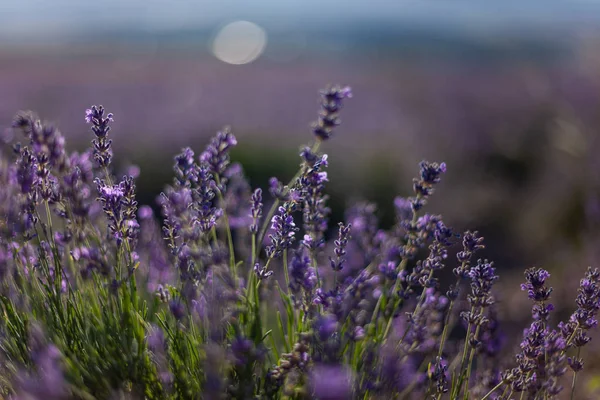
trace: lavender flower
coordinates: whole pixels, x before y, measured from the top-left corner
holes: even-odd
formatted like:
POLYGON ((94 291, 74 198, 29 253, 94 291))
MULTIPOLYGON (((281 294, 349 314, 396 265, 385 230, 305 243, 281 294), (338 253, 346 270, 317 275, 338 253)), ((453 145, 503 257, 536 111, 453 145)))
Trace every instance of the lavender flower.
POLYGON ((435 383, 436 393, 441 394, 448 392, 449 388, 448 375, 448 365, 447 361, 440 357, 436 357, 435 363, 430 367, 429 374, 430 380, 435 383))
POLYGON ((334 86, 330 86, 320 92, 321 98, 321 108, 318 119, 312 126, 313 133, 321 140, 328 140, 331 136, 335 127, 340 124, 340 120, 338 114, 343 104, 344 99, 353 97, 350 87, 343 87, 336 85, 334 86))
POLYGON ((295 252, 290 264, 289 271, 289 277, 290 281, 289 286, 295 306, 303 309, 307 313, 311 312, 314 298, 314 290, 316 286, 317 280, 314 268, 311 265, 310 258, 300 249, 295 252))
POLYGON ((547 271, 540 268, 531 268, 525 271, 526 283, 521 285, 521 290, 527 291, 529 298, 535 302, 532 311, 534 320, 530 327, 524 331, 524 338, 520 345, 521 351, 516 357, 518 366, 511 374, 513 390, 519 392, 526 391, 533 395, 541 391, 546 374, 547 365, 546 350, 546 340, 550 332, 546 325, 549 316, 549 312, 553 310, 553 305, 544 303, 549 300, 552 288, 546 286, 546 281, 550 275, 547 271))
POLYGON ((533 316, 535 320, 546 321, 548 318, 549 314, 554 308, 552 304, 544 304, 549 299, 553 289, 545 286, 545 282, 551 276, 547 271, 540 268, 531 268, 525 271, 526 280, 527 282, 521 285, 521 291, 527 291, 528 297, 536 303, 532 309, 533 316))
POLYGON ((568 322, 559 324, 562 333, 569 346, 582 347, 591 340, 587 333, 590 329, 595 328, 598 324, 597 315, 600 308, 600 272, 596 269, 588 268, 584 278, 580 281, 580 285, 576 301, 577 307, 576 311, 571 316, 568 322))
POLYGON ((305 231, 308 233, 317 245, 321 242, 323 235, 327 228, 328 216, 331 210, 326 206, 327 196, 323 194, 324 188, 324 184, 327 180, 327 173, 321 170, 327 166, 327 155, 323 155, 315 161, 312 165, 306 164, 303 173, 298 179, 296 187, 298 191, 299 199, 293 199, 294 191, 290 193, 292 201, 297 201, 301 199, 303 203, 303 219, 305 231))
POLYGON ((272 228, 274 232, 269 236, 271 240, 271 245, 267 247, 267 253, 268 257, 272 258, 280 256, 283 250, 289 248, 293 242, 295 237, 295 234, 298 230, 293 220, 289 207, 280 206, 278 209, 278 213, 273 216, 271 229, 272 228))
POLYGON ((199 170, 198 177, 198 187, 193 193, 194 203, 193 207, 197 213, 194 222, 199 228, 201 232, 205 233, 211 230, 216 225, 217 219, 222 215, 222 210, 214 207, 213 202, 215 195, 215 190, 216 186, 213 177, 206 166, 202 165, 199 170))
POLYGON ((351 224, 345 225, 343 223, 339 223, 339 233, 338 238, 335 242, 335 249, 336 261, 330 257, 331 266, 334 271, 338 271, 342 270, 345 262, 346 248, 350 237, 349 233, 352 226, 351 224))
POLYGON ((446 172, 446 163, 431 163, 427 161, 423 161, 419 164, 420 168, 420 177, 413 179, 413 189, 416 195, 411 201, 413 209, 416 211, 420 210, 426 203, 427 198, 431 196, 434 192, 434 186, 441 181, 441 174, 446 172))
POLYGON ((528 297, 532 300, 536 302, 542 302, 548 300, 552 291, 552 288, 547 288, 545 285, 545 281, 551 276, 547 271, 540 268, 529 268, 525 273, 527 282, 521 285, 521 290, 527 291, 528 297))
POLYGON ((230 128, 226 127, 215 136, 205 150, 200 156, 201 163, 207 165, 211 173, 215 175, 215 177, 221 178, 225 172, 230 162, 229 150, 237 144, 237 141, 235 137, 231 132, 230 128))
POLYGON ((282 201, 286 201, 289 199, 287 187, 286 187, 275 177, 271 177, 269 180, 269 193, 276 199, 282 201))
POLYGON ((566 347, 566 341, 559 332, 553 331, 546 334, 544 346, 545 368, 544 375, 546 379, 542 384, 542 387, 549 396, 556 396, 561 392, 563 388, 559 383, 559 379, 566 371, 565 361, 566 357, 564 353, 566 347))
POLYGON ((263 206, 262 199, 262 190, 259 188, 253 192, 251 199, 251 211, 250 215, 252 218, 252 223, 249 228, 250 232, 253 234, 257 234, 259 229, 259 222, 262 215, 262 210, 263 206))
POLYGON ((471 287, 472 293, 469 297, 469 302, 476 307, 486 308, 492 305, 494 301, 491 291, 493 284, 499 278, 495 273, 495 269, 492 262, 478 260, 476 265, 472 267, 468 274, 471 281, 471 287))
POLYGON ((36 181, 36 172, 37 168, 36 159, 26 146, 21 149, 20 157, 17 163, 18 167, 17 172, 17 180, 19 184, 21 189, 21 193, 26 194, 31 193, 34 188, 34 184, 36 181))
POLYGON ((64 198, 69 204, 69 211, 65 208, 59 208, 58 214, 67 219, 73 218, 78 219, 77 223, 81 224, 90 211, 90 204, 89 200, 91 193, 90 185, 93 179, 91 156, 92 157, 90 150, 80 154, 75 152, 70 155, 68 162, 68 168, 60 183, 62 193, 64 198))
POLYGON ((109 123, 113 121, 113 114, 108 112, 105 116, 105 111, 103 105, 97 106, 93 105, 91 108, 86 110, 85 121, 92 125, 92 130, 96 137, 92 142, 94 147, 94 157, 100 167, 105 168, 110 165, 112 157, 112 150, 111 148, 112 140, 108 138, 108 133, 110 129, 109 123))
POLYGON ((253 268, 254 273, 256 274, 259 280, 263 280, 268 278, 269 277, 273 274, 273 271, 268 269, 264 267, 260 267, 260 263, 256 263, 253 268))
POLYGON ((122 181, 117 185, 108 185, 103 181, 97 178, 96 182, 99 196, 98 200, 103 204, 103 209, 110 221, 109 228, 113 237, 117 241, 117 245, 120 245, 124 239, 128 239, 131 243, 136 237, 139 226, 136 219, 137 202, 135 200, 135 187, 132 177, 124 177, 122 181))
POLYGON ((62 170, 64 167, 66 158, 65 153, 65 140, 59 130, 54 126, 46 123, 42 123, 34 113, 28 112, 20 112, 15 118, 13 122, 13 127, 20 128, 26 136, 29 138, 32 150, 39 164, 38 173, 48 175, 51 167, 57 167, 62 170))
POLYGON ((478 237, 478 231, 473 232, 467 231, 463 236, 463 250, 457 253, 457 259, 461 265, 452 270, 455 275, 456 275, 459 280, 468 277, 470 269, 469 267, 472 255, 477 251, 484 248, 483 241, 483 237, 478 237))
POLYGON ((193 150, 187 147, 181 150, 183 151, 175 157, 175 163, 173 169, 175 173, 175 184, 178 186, 185 186, 190 187, 198 181, 198 166, 194 160, 194 154, 193 150))

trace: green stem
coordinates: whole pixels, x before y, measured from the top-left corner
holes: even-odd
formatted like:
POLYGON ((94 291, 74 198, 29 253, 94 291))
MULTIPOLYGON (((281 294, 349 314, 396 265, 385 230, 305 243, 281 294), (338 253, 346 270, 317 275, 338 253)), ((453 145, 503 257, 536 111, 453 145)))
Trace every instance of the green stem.
POLYGON ((289 296, 290 290, 289 285, 290 287, 288 268, 288 258, 287 249, 283 249, 283 258, 284 274, 286 285, 286 292, 289 296))
MULTIPOLYGON (((451 396, 452 398, 457 397, 460 393, 462 386, 464 378, 464 368, 467 358, 469 341, 472 325, 470 321, 467 328, 465 341, 463 349, 463 352, 460 364, 460 378, 458 378, 458 382, 455 386, 454 381, 452 386, 453 388, 453 392, 451 396)), ((475 305, 471 306, 470 315, 473 315, 475 311, 475 305)))
POLYGON ((502 380, 500 383, 499 383, 486 394, 481 400, 487 400, 492 393, 501 387, 504 383, 502 380))
MULTIPOLYGON (((235 259, 235 255, 231 229, 229 222, 228 217, 226 210, 226 206, 223 194, 219 188, 217 191, 219 201, 222 205, 223 214, 223 218, 225 226, 229 251, 230 267, 232 271, 235 280, 237 280, 237 268, 235 259)), ((222 186, 221 185, 219 175, 215 175, 215 181, 218 187, 222 186)))
MULTIPOLYGON (((276 211, 280 203, 279 199, 275 199, 274 203, 269 210, 266 216, 259 234, 257 242, 260 244, 263 242, 265 236, 272 218, 276 211)), ((287 185, 289 192, 289 186, 293 184, 302 173, 302 168, 297 171, 297 172, 287 185)), ((316 153, 320 147, 322 140, 318 139, 313 145, 311 149, 311 153, 316 153)), ((256 250, 256 255, 258 258, 258 253, 260 250, 260 245, 256 250)))
MULTIPOLYGON (((578 372, 576 371, 574 371, 573 375, 571 391, 570 398, 572 400, 574 399, 574 395, 575 391, 577 376, 578 372)), ((580 355, 581 347, 578 347, 576 358, 577 359, 579 359, 580 355)))
MULTIPOLYGON (((467 366, 467 374, 465 380, 465 390, 463 399, 466 400, 468 399, 469 389, 469 385, 471 374, 473 361, 476 350, 475 348, 472 348, 469 355, 469 360, 467 366)), ((477 340, 480 331, 481 325, 477 325, 477 327, 474 336, 475 340, 477 340)))
MULTIPOLYGON (((444 322, 444 326, 440 340, 440 344, 438 352, 438 357, 440 358, 442 357, 445 344, 447 336, 449 333, 449 328, 452 311, 456 300, 452 300, 449 305, 444 322)), ((458 278, 456 282, 455 289, 458 298, 458 293, 460 282, 460 278, 458 278)), ((461 269, 465 270, 467 262, 462 262, 461 269)))

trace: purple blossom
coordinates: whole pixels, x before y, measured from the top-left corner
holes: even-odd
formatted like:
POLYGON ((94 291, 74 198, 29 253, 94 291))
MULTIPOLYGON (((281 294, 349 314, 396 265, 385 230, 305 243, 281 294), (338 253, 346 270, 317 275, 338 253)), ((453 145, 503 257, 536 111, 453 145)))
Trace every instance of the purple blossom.
POLYGON ((260 263, 256 263, 253 268, 253 270, 259 280, 263 280, 268 278, 269 277, 273 274, 273 271, 268 269, 264 267, 260 267, 260 263))
POLYGON ((124 177, 122 181, 117 185, 108 185, 103 181, 97 178, 96 182, 99 195, 98 199, 101 203, 104 211, 110 221, 109 228, 113 237, 117 241, 117 245, 120 245, 124 239, 132 241, 136 238, 139 226, 136 219, 137 203, 135 199, 135 186, 131 177, 124 177))
POLYGON ((267 255, 271 258, 280 256, 283 250, 289 248, 294 241, 295 233, 298 229, 295 224, 292 216, 289 210, 285 206, 280 206, 277 213, 273 216, 271 228, 273 229, 273 233, 269 236, 271 240, 271 245, 267 247, 267 255))
POLYGON ((108 138, 108 133, 111 129, 109 123, 113 121, 113 114, 108 112, 105 116, 105 110, 102 105, 98 106, 93 105, 91 108, 86 110, 85 121, 92 125, 92 130, 96 137, 92 142, 94 149, 94 157, 100 167, 104 168, 110 165, 112 158, 112 150, 111 148, 112 140, 108 138))
POLYGON ((287 201, 289 198, 287 188, 275 177, 271 177, 269 180, 269 193, 276 199, 280 201, 287 201))
POLYGON ((346 249, 350 236, 351 224, 345 225, 343 223, 339 223, 339 230, 338 239, 334 242, 335 246, 335 251, 336 259, 330 258, 331 267, 334 271, 338 271, 342 270, 345 262, 346 249))
POLYGON ((449 383, 448 362, 442 358, 436 357, 435 363, 432 364, 430 368, 429 373, 430 379, 435 383, 436 393, 441 394, 448 392, 449 388, 449 383))
POLYGON ((336 85, 334 86, 330 86, 325 89, 320 91, 321 99, 321 108, 318 119, 312 126, 313 133, 321 140, 328 140, 331 136, 335 127, 340 124, 339 112, 342 107, 344 99, 352 97, 352 90, 348 87, 343 87, 336 85))
MULTIPOLYGON (((597 315, 600 308, 600 272, 596 269, 588 268, 583 279, 581 279, 576 300, 577 308, 570 317, 568 321, 559 323, 559 328, 569 347, 584 347, 591 339, 589 336, 588 331, 598 325, 597 315)), ((570 366, 575 370, 582 369, 583 365, 582 360, 576 359, 571 359, 570 366)))
POLYGON ((328 165, 326 154, 315 160, 314 164, 306 164, 303 173, 299 178, 294 188, 295 190, 290 191, 291 201, 295 203, 302 201, 303 205, 303 221, 305 231, 314 239, 316 244, 320 243, 324 233, 327 229, 328 217, 331 210, 325 205, 329 196, 324 195, 324 184, 327 180, 327 173, 321 170, 328 165))
POLYGON ((18 167, 17 172, 17 180, 19 184, 21 189, 21 193, 25 194, 29 194, 33 190, 36 180, 36 174, 37 166, 36 159, 27 147, 21 148, 20 156, 17 162, 18 167))
POLYGON ((419 164, 420 168, 420 177, 413 179, 413 189, 416 197, 410 199, 413 209, 416 211, 420 210, 425 204, 428 197, 434 193, 434 185, 438 184, 441 180, 441 174, 446 172, 446 163, 431 163, 424 160, 419 164))
POLYGON ((217 177, 222 177, 230 163, 229 151, 237 144, 237 140, 228 127, 226 127, 215 136, 205 150, 200 156, 201 163, 207 165, 209 169, 209 171, 217 177))
POLYGON ((566 371, 566 366, 565 362, 566 358, 565 351, 567 346, 566 341, 559 332, 553 331, 546 334, 544 346, 545 368, 544 375, 546 379, 542 384, 542 387, 549 396, 556 396, 561 392, 563 388, 559 383, 560 378, 566 371))
POLYGON ((193 206, 196 212, 195 222, 199 227, 201 232, 205 233, 210 231, 216 224, 217 220, 222 214, 222 210, 214 206, 213 201, 215 197, 215 190, 216 186, 213 177, 206 166, 202 165, 199 170, 198 177, 198 187, 192 192, 194 201, 193 206))
POLYGON ((552 288, 547 288, 545 285, 545 281, 551 276, 547 271, 540 268, 531 268, 525 271, 526 279, 526 283, 521 284, 521 290, 527 291, 529 298, 537 302, 542 302, 548 300, 552 291, 552 288))
POLYGON ((498 278, 495 274, 495 268, 493 267, 493 263, 486 261, 478 260, 476 265, 472 267, 468 273, 468 277, 470 278, 471 284, 472 295, 469 296, 470 303, 476 307, 488 307, 493 304, 493 297, 491 291, 493 285, 498 278))
POLYGON ((182 152, 175 157, 175 163, 173 169, 175 173, 175 181, 176 185, 189 187, 198 181, 198 166, 194 160, 194 154, 193 150, 188 147, 182 149, 182 152))
POLYGON ((251 197, 251 210, 250 215, 252 218, 252 222, 249 228, 250 232, 257 235, 259 228, 259 222, 262 215, 262 210, 263 206, 262 199, 262 189, 258 188, 253 193, 251 197))

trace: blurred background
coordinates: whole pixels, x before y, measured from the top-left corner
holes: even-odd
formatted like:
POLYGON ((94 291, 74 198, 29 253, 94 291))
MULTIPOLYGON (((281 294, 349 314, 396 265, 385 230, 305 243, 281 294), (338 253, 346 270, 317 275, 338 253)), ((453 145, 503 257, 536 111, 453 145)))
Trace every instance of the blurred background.
MULTIPOLYGON (((123 172, 131 164, 141 168, 138 184, 140 203, 151 204, 171 177, 172 157, 187 144, 199 153, 212 135, 228 124, 240 141, 233 158, 243 163, 253 186, 265 187, 272 174, 287 182, 297 168, 299 146, 312 140, 309 123, 316 119, 318 90, 330 82, 352 86, 354 95, 342 111, 342 125, 324 149, 330 156, 330 192, 335 223, 349 202, 362 199, 377 202, 383 227, 393 224, 393 197, 410 193, 419 160, 446 161, 449 169, 428 210, 445 215, 448 224, 460 230, 477 228, 487 239, 486 257, 496 260, 503 282, 514 290, 525 266, 543 266, 552 272, 557 294, 568 293, 570 306, 578 279, 588 265, 598 265, 598 224, 600 217, 600 3, 592 0, 466 1, 416 1, 218 0, 108 0, 91 2, 76 0, 1 0, 0 5, 0 124, 5 144, 16 140, 8 128, 16 111, 29 108, 60 127, 74 149, 87 147, 92 136, 84 121, 85 108, 100 103, 115 115, 112 133, 117 166, 123 172)), ((517 309, 514 297, 503 299, 510 314, 517 309)))

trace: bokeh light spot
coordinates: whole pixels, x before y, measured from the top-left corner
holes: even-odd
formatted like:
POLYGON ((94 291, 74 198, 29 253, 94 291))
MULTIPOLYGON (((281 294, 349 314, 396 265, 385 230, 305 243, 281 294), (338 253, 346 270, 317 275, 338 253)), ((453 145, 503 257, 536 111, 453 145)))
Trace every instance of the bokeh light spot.
POLYGON ((251 22, 245 21, 236 21, 225 26, 220 29, 214 38, 212 45, 212 52, 221 61, 231 64, 244 64, 252 62, 260 56, 266 47, 267 39, 266 32, 259 26, 251 22))

